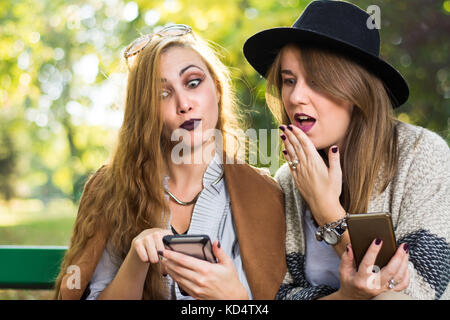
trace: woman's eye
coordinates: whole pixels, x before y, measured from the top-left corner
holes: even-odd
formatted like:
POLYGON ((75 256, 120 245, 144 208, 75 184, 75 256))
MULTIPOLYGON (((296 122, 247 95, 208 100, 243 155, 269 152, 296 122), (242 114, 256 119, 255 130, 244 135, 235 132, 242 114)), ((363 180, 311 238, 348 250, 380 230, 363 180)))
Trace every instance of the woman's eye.
POLYGON ((164 99, 168 97, 169 96, 169 92, 167 90, 163 90, 161 94, 161 98, 164 99))
POLYGON ((188 81, 187 86, 187 87, 191 88, 195 88, 200 84, 201 80, 202 79, 195 79, 188 81))
POLYGON ((288 85, 293 85, 295 84, 295 80, 291 78, 287 78, 283 79, 283 84, 288 85))

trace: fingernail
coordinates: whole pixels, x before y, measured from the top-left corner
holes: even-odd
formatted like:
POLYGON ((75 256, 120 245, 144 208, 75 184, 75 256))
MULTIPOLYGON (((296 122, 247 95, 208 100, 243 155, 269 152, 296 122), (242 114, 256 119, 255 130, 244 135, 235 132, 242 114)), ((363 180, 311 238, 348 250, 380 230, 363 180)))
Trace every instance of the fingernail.
POLYGON ((337 153, 338 149, 338 147, 333 147, 332 150, 333 153, 337 153))
POLYGON ((378 237, 375 241, 376 246, 377 245, 381 245, 380 244, 382 240, 379 238, 378 237))
POLYGON ((293 127, 290 125, 287 126, 290 131, 293 131, 293 127))
POLYGON ((286 140, 286 136, 282 135, 280 136, 282 140, 286 140))
POLYGON ((287 150, 282 150, 283 154, 286 155, 287 155, 287 150))
POLYGON ((221 248, 221 244, 219 240, 218 242, 218 246, 217 244, 218 248, 221 248))
POLYGON ((283 131, 285 131, 285 127, 283 126, 279 126, 279 129, 283 131))
POLYGON ((408 252, 409 254, 409 246, 410 248, 409 244, 404 244, 403 248, 407 254, 408 252))

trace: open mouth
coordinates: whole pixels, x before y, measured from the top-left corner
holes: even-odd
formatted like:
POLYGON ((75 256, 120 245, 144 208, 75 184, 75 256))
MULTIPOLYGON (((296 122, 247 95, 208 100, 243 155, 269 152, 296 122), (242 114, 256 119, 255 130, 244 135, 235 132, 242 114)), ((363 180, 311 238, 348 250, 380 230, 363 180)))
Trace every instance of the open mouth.
POLYGON ((302 131, 306 133, 307 132, 313 127, 316 121, 316 119, 306 114, 302 113, 296 113, 294 119, 295 117, 296 126, 300 128, 302 131))
POLYGON ((180 128, 182 128, 186 130, 191 131, 195 129, 200 124, 201 120, 202 119, 191 119, 184 122, 180 126, 180 128))

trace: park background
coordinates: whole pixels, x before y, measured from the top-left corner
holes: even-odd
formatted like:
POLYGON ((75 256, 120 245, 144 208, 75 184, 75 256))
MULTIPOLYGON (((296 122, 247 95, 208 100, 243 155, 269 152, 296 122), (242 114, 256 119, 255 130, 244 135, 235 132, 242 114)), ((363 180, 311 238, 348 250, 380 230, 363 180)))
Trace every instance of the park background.
MULTIPOLYGON (((0 245, 68 245, 79 200, 87 177, 106 162, 115 143, 122 118, 127 69, 123 59, 123 49, 136 37, 153 31, 155 27, 171 23, 181 23, 189 25, 201 36, 217 44, 225 64, 230 67, 238 99, 246 121, 244 128, 276 128, 276 124, 265 105, 264 92, 265 81, 252 69, 243 56, 241 47, 247 38, 260 30, 277 26, 291 26, 310 0, 156 0, 131 1, 121 0, 1 0, 0 5, 0 245)), ((371 5, 378 5, 381 15, 381 55, 403 74, 410 86, 410 97, 407 103, 396 110, 397 117, 403 121, 433 130, 450 143, 450 65, 449 60, 450 0, 355 0, 351 1, 365 10, 371 5)), ((0 290, 0 299, 48 299, 51 291, 13 290, 0 290)))

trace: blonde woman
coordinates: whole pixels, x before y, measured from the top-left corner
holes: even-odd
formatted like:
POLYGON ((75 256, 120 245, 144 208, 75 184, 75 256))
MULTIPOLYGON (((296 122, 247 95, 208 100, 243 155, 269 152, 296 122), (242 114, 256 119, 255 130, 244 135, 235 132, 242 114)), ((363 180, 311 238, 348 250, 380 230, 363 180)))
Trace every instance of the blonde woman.
POLYGON ((139 38, 127 48, 124 55, 130 65, 124 118, 117 147, 111 162, 96 172, 85 185, 69 249, 64 259, 56 285, 55 299, 274 299, 285 272, 284 239, 285 231, 282 192, 275 180, 246 164, 236 164, 233 153, 223 153, 235 121, 233 117, 234 99, 227 70, 210 47, 186 25, 170 25, 156 33, 139 38), (211 263, 165 249, 162 242, 163 235, 176 234, 207 234, 213 242, 213 251, 219 262, 211 263), (181 142, 173 141, 173 135, 177 130, 183 133, 181 142), (210 134, 211 130, 218 132, 224 141, 219 144, 218 136, 210 134), (189 148, 182 148, 181 158, 174 152, 181 145, 189 148), (260 192, 269 195, 262 200, 257 197, 260 192), (78 283, 73 279, 77 274, 81 276, 78 283))
POLYGON ((267 29, 254 35, 244 44, 244 54, 252 66, 267 79, 266 99, 269 107, 281 125, 284 154, 288 162, 277 171, 276 178, 284 191, 287 225, 286 251, 288 271, 277 297, 283 299, 447 299, 450 295, 448 287, 450 270, 450 153, 448 145, 440 136, 426 129, 400 122, 394 118, 393 109, 401 105, 407 100, 409 93, 406 81, 393 67, 379 57, 380 38, 377 28, 369 28, 370 16, 358 7, 345 1, 312 1, 292 27, 267 29), (372 272, 376 257, 383 244, 381 239, 374 239, 357 270, 353 265, 354 257, 348 232, 342 224, 347 213, 362 214, 368 212, 390 212, 398 245, 398 249, 387 265, 375 276, 372 272), (315 233, 326 224, 333 224, 337 241, 320 241, 315 233), (378 286, 373 282, 374 276, 378 278, 378 286))

